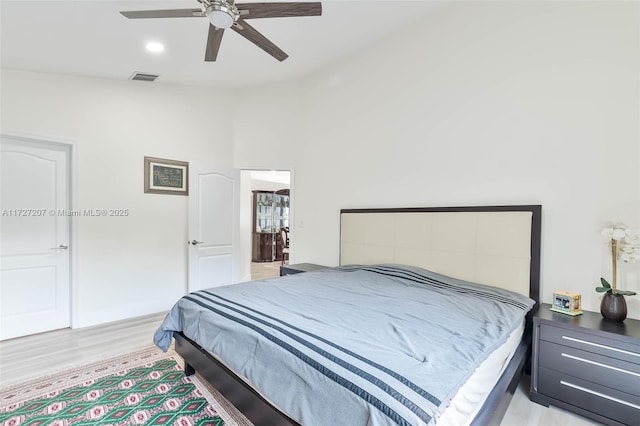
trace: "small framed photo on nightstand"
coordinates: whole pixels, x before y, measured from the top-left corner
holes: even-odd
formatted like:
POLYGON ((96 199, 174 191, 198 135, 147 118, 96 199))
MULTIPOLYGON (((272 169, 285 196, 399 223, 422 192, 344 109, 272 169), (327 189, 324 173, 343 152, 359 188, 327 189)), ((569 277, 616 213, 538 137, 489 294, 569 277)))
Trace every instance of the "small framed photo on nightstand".
POLYGON ((562 291, 557 291, 553 293, 553 298, 552 305, 550 310, 552 311, 574 316, 583 314, 581 307, 581 294, 562 291))

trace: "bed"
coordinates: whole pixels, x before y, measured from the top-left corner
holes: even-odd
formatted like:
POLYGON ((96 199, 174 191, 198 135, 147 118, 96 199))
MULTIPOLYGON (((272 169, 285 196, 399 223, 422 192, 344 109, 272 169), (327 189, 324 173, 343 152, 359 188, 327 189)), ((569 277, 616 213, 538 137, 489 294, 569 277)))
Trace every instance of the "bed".
POLYGON ((379 425, 396 424, 499 424, 525 367, 531 344, 531 317, 539 302, 540 234, 541 206, 468 207, 341 210, 340 267, 261 282, 246 283, 189 294, 178 302, 156 334, 155 342, 165 349, 173 335, 178 353, 185 358, 187 373, 199 372, 256 425, 327 424, 379 425), (476 393, 474 405, 461 410, 469 396, 476 393), (473 386, 489 381, 491 386, 478 392, 473 386))

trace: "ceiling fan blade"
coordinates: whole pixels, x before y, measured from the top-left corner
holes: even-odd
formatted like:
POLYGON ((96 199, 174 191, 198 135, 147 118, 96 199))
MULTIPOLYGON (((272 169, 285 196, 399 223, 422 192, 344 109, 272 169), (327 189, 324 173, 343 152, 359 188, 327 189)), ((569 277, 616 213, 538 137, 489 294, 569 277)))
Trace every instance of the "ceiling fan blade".
POLYGON ((242 18, 245 19, 267 18, 286 17, 319 16, 322 14, 322 6, 320 2, 297 2, 289 3, 284 2, 280 3, 249 3, 235 4, 239 10, 242 18))
POLYGON ((218 29, 210 24, 209 29, 207 41, 205 57, 205 61, 216 61, 224 31, 224 29, 218 29))
POLYGON ((171 18, 194 17, 202 17, 206 15, 199 9, 174 9, 172 10, 155 10, 133 11, 121 11, 120 13, 124 16, 130 19, 164 18, 171 18))
POLYGON ((283 62, 288 56, 288 55, 250 25, 242 19, 240 19, 230 28, 235 31, 278 60, 283 62))

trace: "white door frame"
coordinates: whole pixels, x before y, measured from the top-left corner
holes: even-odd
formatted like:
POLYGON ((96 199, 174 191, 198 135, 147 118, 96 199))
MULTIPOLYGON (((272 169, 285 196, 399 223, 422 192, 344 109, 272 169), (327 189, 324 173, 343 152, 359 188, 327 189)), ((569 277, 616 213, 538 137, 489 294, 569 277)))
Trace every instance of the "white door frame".
MULTIPOLYGON (((27 144, 34 144, 42 146, 62 146, 69 151, 69 208, 72 210, 77 210, 78 190, 78 144, 73 141, 66 140, 37 135, 3 131, 0 135, 4 137, 11 138, 19 142, 27 144)), ((77 301, 76 295, 78 294, 78 222, 74 216, 70 216, 69 230, 70 234, 69 239, 71 249, 69 255, 70 319, 70 327, 73 329, 78 322, 77 314, 78 310, 76 305, 77 301)))

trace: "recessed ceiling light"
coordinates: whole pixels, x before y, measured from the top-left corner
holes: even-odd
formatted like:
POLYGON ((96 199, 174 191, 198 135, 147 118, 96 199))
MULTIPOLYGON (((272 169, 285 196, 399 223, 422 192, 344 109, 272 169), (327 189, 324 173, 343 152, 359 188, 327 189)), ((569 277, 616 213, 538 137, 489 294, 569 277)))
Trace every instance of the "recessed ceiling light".
POLYGON ((146 44, 146 49, 151 52, 156 53, 158 53, 164 51, 164 46, 162 43, 156 42, 150 42, 146 44))

